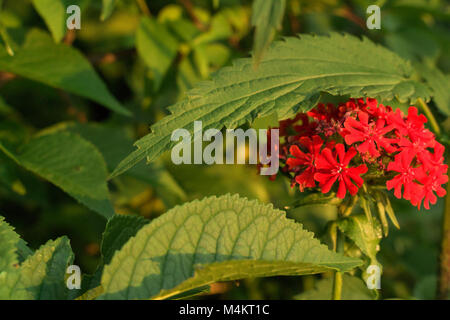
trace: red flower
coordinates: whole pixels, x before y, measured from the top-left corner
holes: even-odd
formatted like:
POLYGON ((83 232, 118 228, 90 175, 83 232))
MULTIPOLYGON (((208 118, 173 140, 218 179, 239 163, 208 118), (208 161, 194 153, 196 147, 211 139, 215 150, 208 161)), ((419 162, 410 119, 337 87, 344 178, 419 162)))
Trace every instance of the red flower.
MULTIPOLYGON (((447 170, 447 165, 443 165, 442 167, 446 167, 442 171, 440 167, 435 167, 432 171, 427 174, 425 173, 419 178, 421 183, 424 185, 423 190, 424 206, 426 209, 430 209, 429 203, 436 204, 437 198, 434 192, 436 192, 437 196, 441 197, 446 196, 446 191, 441 185, 448 182, 448 176, 445 174, 447 170)), ((420 202, 417 204, 420 210, 420 202)))
POLYGON ((286 162, 290 170, 297 171, 301 168, 298 167, 306 166, 303 172, 295 177, 295 180, 299 185, 300 190, 303 192, 305 187, 315 187, 315 182, 314 178, 315 168, 314 163, 316 159, 320 152, 320 149, 323 143, 322 139, 316 135, 311 138, 307 137, 303 137, 299 139, 299 143, 306 148, 309 152, 305 153, 301 151, 297 145, 292 145, 290 148, 290 154, 295 157, 288 158, 286 162))
POLYGON ((336 151, 334 156, 330 148, 324 148, 320 155, 316 158, 316 168, 320 172, 315 173, 314 177, 319 183, 322 193, 328 193, 335 181, 338 180, 339 184, 337 196, 342 199, 344 198, 348 189, 351 195, 355 195, 364 182, 360 175, 367 172, 367 167, 363 164, 357 167, 348 167, 351 160, 357 153, 355 149, 352 147, 346 152, 343 144, 338 144, 334 147, 336 151))
POLYGON ((395 125, 395 129, 397 130, 400 135, 408 136, 413 142, 419 140, 419 139, 426 142, 430 144, 429 147, 433 147, 435 139, 433 133, 424 127, 424 124, 428 121, 424 115, 419 115, 417 108, 411 106, 408 110, 408 115, 406 119, 405 118, 402 111, 399 109, 394 113, 389 116, 389 122, 395 125))
POLYGON ((396 159, 388 164, 388 171, 394 171, 400 173, 390 180, 386 182, 387 189, 390 190, 394 187, 394 196, 400 199, 402 196, 402 187, 404 188, 403 199, 410 200, 413 205, 419 205, 423 197, 423 187, 414 181, 424 175, 423 168, 415 168, 410 165, 415 155, 407 152, 402 152, 394 157, 396 159))
POLYGON ((385 126, 386 122, 383 118, 376 121, 369 121, 369 116, 366 112, 360 111, 358 114, 359 121, 352 117, 347 118, 344 124, 346 130, 345 135, 345 141, 349 146, 357 142, 362 142, 356 149, 362 154, 369 153, 372 157, 376 158, 380 156, 381 147, 390 153, 396 151, 396 148, 392 145, 397 140, 384 137, 384 135, 393 130, 395 126, 391 125, 385 126))

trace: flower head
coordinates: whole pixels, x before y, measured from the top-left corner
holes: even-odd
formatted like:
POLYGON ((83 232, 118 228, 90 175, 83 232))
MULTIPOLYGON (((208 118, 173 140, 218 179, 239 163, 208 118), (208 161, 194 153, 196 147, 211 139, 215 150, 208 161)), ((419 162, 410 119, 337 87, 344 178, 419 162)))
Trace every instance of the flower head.
POLYGON ((357 167, 347 167, 352 159, 358 152, 352 147, 346 152, 343 144, 337 144, 335 147, 335 152, 328 148, 324 148, 316 161, 316 169, 319 171, 314 175, 314 179, 318 181, 323 193, 329 192, 335 181, 339 182, 337 197, 344 199, 347 189, 351 195, 355 195, 364 182, 360 175, 367 172, 367 166, 363 164, 357 167))
POLYGON ((303 192, 305 187, 315 187, 314 173, 316 172, 315 166, 315 162, 320 152, 320 149, 324 141, 317 135, 316 135, 311 138, 307 137, 303 137, 299 139, 299 144, 304 147, 308 151, 304 152, 296 145, 292 145, 290 148, 290 153, 293 157, 288 158, 286 162, 287 165, 291 171, 299 171, 300 169, 304 169, 300 174, 295 177, 295 182, 299 184, 299 189, 303 192))

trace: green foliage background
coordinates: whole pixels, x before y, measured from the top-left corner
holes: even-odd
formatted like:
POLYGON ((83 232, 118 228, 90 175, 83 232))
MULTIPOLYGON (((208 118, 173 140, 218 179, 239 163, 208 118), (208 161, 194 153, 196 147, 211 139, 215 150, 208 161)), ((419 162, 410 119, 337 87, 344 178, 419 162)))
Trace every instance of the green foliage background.
MULTIPOLYGON (((65 25, 67 1, 3 0, 0 4, 0 184, 0 213, 33 250, 37 249, 49 239, 67 235, 75 255, 75 264, 80 265, 84 273, 92 274, 102 268, 108 256, 101 248, 101 240, 108 218, 117 213, 154 219, 178 204, 212 195, 237 194, 283 209, 301 195, 280 177, 274 182, 257 174, 255 166, 197 165, 174 166, 163 148, 139 156, 139 161, 147 155, 156 160, 147 165, 143 161, 112 180, 106 179, 135 148, 132 143, 150 133, 150 126, 168 115, 168 105, 174 115, 182 113, 191 97, 197 93, 216 101, 207 95, 208 84, 200 85, 201 81, 213 78, 218 84, 233 80, 239 68, 247 62, 248 70, 254 67, 264 76, 272 71, 264 62, 282 53, 268 49, 270 42, 301 33, 323 35, 338 31, 365 37, 393 51, 412 65, 405 66, 395 58, 384 61, 368 60, 379 70, 400 74, 409 67, 414 81, 421 77, 430 88, 432 99, 430 106, 441 128, 441 142, 448 143, 450 104, 449 88, 450 60, 450 9, 446 1, 411 1, 389 0, 376 2, 382 7, 381 30, 366 30, 366 7, 374 1, 306 0, 255 1, 258 10, 252 10, 252 1, 239 0, 115 1, 77 0, 81 8, 81 31, 67 31, 65 25), (225 71, 216 72, 238 58, 248 58, 253 49, 255 58, 244 60, 225 71), (206 91, 188 91, 196 86, 206 91)), ((435 299, 444 204, 442 199, 429 211, 417 212, 408 202, 391 199, 401 227, 400 231, 391 227, 389 237, 382 240, 377 259, 383 266, 382 298, 435 299)), ((325 292, 329 292, 331 271, 319 275, 249 279, 214 286, 204 298, 281 299, 326 297, 325 292)), ((288 210, 288 217, 293 218, 327 244, 324 232, 327 222, 335 218, 335 207, 325 205, 288 210)), ((300 103, 292 98, 279 105, 261 107, 264 118, 250 124, 251 117, 216 119, 217 123, 262 126, 273 123, 274 110, 280 118, 296 112, 288 106, 300 103)), ((371 298, 360 283, 344 279, 344 298, 371 298)), ((389 104, 394 107, 407 108, 407 100, 416 94, 398 88, 389 104)), ((293 58, 308 56, 313 50, 306 37, 291 54, 293 58)), ((157 134, 171 131, 170 116, 152 130, 157 134)), ((369 42, 359 54, 370 58, 377 49, 369 42)), ((355 93, 343 87, 327 93, 347 95, 355 93)), ((324 93, 322 100, 341 101, 347 97, 333 97, 324 93)), ((62 251, 67 249, 67 239, 62 237, 57 245, 62 251)), ((304 95, 304 100, 315 101, 320 97, 304 95)), ((152 135, 140 145, 146 150, 152 135)), ((63 261, 72 259, 72 255, 64 251, 63 261)), ((332 53, 334 42, 330 40, 328 50, 332 53)), ((339 68, 338 63, 330 64, 326 68, 339 68)))

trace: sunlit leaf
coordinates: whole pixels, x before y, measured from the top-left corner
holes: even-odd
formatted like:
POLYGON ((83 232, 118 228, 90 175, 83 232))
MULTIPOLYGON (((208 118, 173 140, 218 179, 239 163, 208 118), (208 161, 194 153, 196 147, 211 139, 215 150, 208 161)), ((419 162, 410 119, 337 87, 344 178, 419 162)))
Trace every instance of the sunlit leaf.
POLYGON ((425 85, 411 79, 414 71, 410 64, 383 47, 376 45, 366 38, 362 40, 352 36, 333 33, 331 36, 315 36, 305 35, 300 38, 287 38, 283 41, 276 42, 267 52, 256 71, 251 58, 236 60, 233 66, 224 68, 217 72, 210 81, 200 83, 186 94, 186 98, 169 108, 171 115, 167 116, 152 126, 152 132, 136 142, 137 150, 124 159, 114 171, 113 176, 119 175, 135 165, 146 157, 151 162, 175 144, 170 139, 173 129, 184 128, 193 133, 193 121, 198 120, 202 121, 204 130, 211 128, 220 129, 224 127, 233 128, 259 117, 264 117, 276 112, 280 120, 293 116, 296 112, 309 110, 316 104, 320 93, 325 92, 336 95, 349 95, 354 97, 367 96, 387 100, 397 97, 401 101, 409 100, 414 101, 420 96, 428 100, 429 94, 425 85))
POLYGON ((178 206, 145 226, 115 254, 110 264, 105 267, 101 282, 104 290, 103 299, 143 299, 157 296, 161 298, 174 295, 218 281, 239 279, 249 277, 310 274, 333 270, 347 271, 361 264, 360 260, 346 257, 330 251, 299 224, 286 218, 283 212, 275 209, 270 205, 265 205, 235 196, 226 195, 218 198, 212 197, 178 206))

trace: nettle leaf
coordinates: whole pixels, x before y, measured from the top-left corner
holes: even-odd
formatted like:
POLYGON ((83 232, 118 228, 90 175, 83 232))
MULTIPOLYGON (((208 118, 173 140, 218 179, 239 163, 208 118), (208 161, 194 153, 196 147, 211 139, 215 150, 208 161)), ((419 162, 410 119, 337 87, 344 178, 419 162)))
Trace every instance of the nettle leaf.
MULTIPOLYGON (((374 294, 367 287, 367 286, 362 279, 345 274, 343 276, 342 294, 341 299, 344 300, 374 300, 375 298, 374 294)), ((294 297, 294 299, 299 300, 331 300, 332 296, 333 282, 333 278, 329 277, 317 281, 314 289, 306 291, 294 297)))
POLYGON ((55 240, 51 240, 41 247, 31 256, 27 258, 16 272, 9 275, 15 282, 7 281, 6 287, 9 292, 9 297, 12 299, 55 300, 67 299, 68 291, 65 281, 66 270, 68 265, 72 264, 74 258, 68 237, 62 237, 55 240))
POLYGON ((110 17, 113 11, 116 4, 116 0, 102 0, 102 6, 101 17, 101 21, 104 21, 110 17))
POLYGON ((0 273, 9 271, 14 269, 14 265, 18 263, 18 257, 16 251, 16 247, 20 239, 19 235, 14 231, 14 228, 9 225, 4 219, 4 217, 0 216, 0 273))
POLYGON ((178 206, 146 225, 115 254, 110 264, 105 266, 101 282, 104 292, 100 299, 140 299, 168 297, 218 281, 233 280, 249 277, 310 274, 334 270, 347 271, 361 264, 360 260, 342 256, 331 251, 314 238, 312 233, 304 230, 300 224, 286 218, 284 212, 274 209, 271 205, 267 205, 234 196, 227 195, 219 197, 211 197, 178 206))
POLYGON ((113 176, 121 174, 145 158, 152 161, 175 144, 169 139, 174 129, 183 128, 193 131, 193 121, 202 120, 204 130, 211 128, 233 128, 260 117, 264 117, 276 112, 279 120, 291 117, 298 112, 308 110, 316 104, 322 91, 335 95, 349 95, 353 97, 368 96, 385 100, 396 98, 402 101, 416 101, 420 96, 428 101, 429 93, 426 86, 412 79, 414 69, 409 63, 383 47, 375 44, 366 38, 360 39, 353 36, 333 33, 329 36, 302 35, 299 39, 290 37, 273 43, 256 70, 250 58, 236 60, 233 66, 223 68, 214 75, 211 81, 202 82, 187 93, 184 99, 169 108, 171 115, 167 116, 152 126, 152 132, 135 143, 138 149, 124 159, 114 171, 113 176))
POLYGON ((360 248, 363 253, 369 257, 372 262, 376 262, 376 255, 379 250, 379 243, 382 237, 382 230, 378 220, 374 219, 371 223, 365 215, 353 215, 349 217, 339 220, 338 220, 337 224, 340 230, 345 233, 345 235, 355 242, 356 245, 360 248))
POLYGON ((280 29, 285 11, 286 1, 284 0, 254 0, 252 6, 252 11, 251 24, 255 27, 254 44, 253 48, 255 61, 258 63, 261 59, 265 50, 266 50, 274 38, 277 29, 280 29))
POLYGON ((99 151, 89 142, 85 140, 78 135, 66 132, 56 132, 35 137, 17 150, 10 148, 0 142, 0 149, 18 164, 38 175, 51 182, 91 209, 107 218, 111 217, 115 213, 110 200, 107 184, 107 172, 106 165, 99 151))
POLYGON ((89 63, 79 51, 64 44, 55 44, 47 34, 38 30, 32 30, 26 36, 24 43, 17 51, 14 56, 10 56, 2 45, 0 45, 0 70, 13 73, 32 80, 88 98, 112 110, 124 115, 130 115, 130 112, 121 105, 110 93, 104 83, 89 63))
POLYGON ((159 88, 163 78, 171 65, 177 54, 178 46, 179 44, 176 38, 170 33, 165 25, 156 21, 155 19, 147 17, 143 17, 136 34, 136 47, 140 56, 148 67, 152 70, 155 84, 154 83, 155 90, 159 88))
POLYGON ((67 29, 66 24, 66 10, 69 5, 69 1, 65 0, 31 0, 36 10, 43 19, 51 32, 52 35, 55 42, 60 42, 63 38, 65 34, 67 29))

